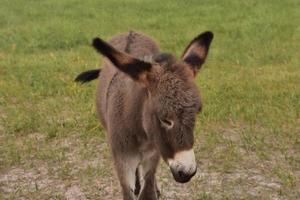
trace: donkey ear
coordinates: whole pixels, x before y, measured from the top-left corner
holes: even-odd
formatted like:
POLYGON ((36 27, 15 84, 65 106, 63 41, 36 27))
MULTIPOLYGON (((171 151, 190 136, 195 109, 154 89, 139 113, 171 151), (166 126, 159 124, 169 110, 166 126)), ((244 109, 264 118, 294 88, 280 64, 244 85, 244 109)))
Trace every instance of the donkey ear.
POLYGON ((93 45, 96 50, 104 56, 108 58, 119 70, 125 73, 130 76, 130 77, 136 81, 141 82, 147 85, 147 72, 151 72, 150 71, 152 67, 151 63, 148 63, 141 60, 139 60, 123 52, 121 52, 116 49, 106 42, 99 38, 95 38, 93 41, 93 45))
POLYGON ((205 60, 208 54, 210 44, 213 38, 213 33, 209 31, 208 31, 199 35, 191 41, 189 45, 187 46, 182 55, 182 60, 190 66, 194 72, 195 76, 205 61, 205 60))

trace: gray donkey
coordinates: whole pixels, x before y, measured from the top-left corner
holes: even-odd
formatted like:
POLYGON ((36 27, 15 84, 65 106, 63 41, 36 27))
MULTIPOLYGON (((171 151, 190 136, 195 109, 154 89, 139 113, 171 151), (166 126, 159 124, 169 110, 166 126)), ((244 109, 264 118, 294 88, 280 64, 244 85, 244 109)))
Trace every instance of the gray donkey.
POLYGON ((205 32, 193 39, 184 51, 179 61, 172 54, 161 53, 157 44, 150 38, 141 33, 131 32, 115 36, 108 43, 99 38, 93 40, 93 47, 104 56, 101 74, 99 69, 84 72, 77 76, 76 81, 86 82, 95 79, 100 76, 97 92, 96 102, 98 115, 103 126, 106 130, 116 171, 121 185, 124 200, 138 199, 142 200, 149 199, 153 200, 159 198, 160 193, 157 187, 155 176, 160 157, 168 164, 175 180, 181 183, 187 182, 195 175, 197 168, 193 149, 194 139, 193 132, 197 113, 201 111, 201 103, 198 89, 195 83, 195 77, 205 60, 213 37, 212 32, 205 32))

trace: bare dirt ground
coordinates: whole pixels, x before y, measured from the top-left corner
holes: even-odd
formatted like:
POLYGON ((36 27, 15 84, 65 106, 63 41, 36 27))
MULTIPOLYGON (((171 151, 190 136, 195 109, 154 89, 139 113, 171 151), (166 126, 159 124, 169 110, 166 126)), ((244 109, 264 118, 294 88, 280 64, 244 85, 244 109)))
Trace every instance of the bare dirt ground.
MULTIPOLYGON (((61 149, 65 150, 64 156, 54 162, 44 161, 34 159, 29 164, 25 163, 19 166, 14 166, 0 172, 0 190, 2 199, 67 199, 71 200, 100 199, 121 199, 118 181, 114 173, 108 148, 105 142, 94 138, 85 142, 74 136, 58 140, 51 142, 51 148, 61 149)), ((219 170, 217 161, 201 154, 201 148, 196 148, 196 150, 199 168, 198 172, 189 184, 179 184, 174 181, 170 172, 165 164, 162 162, 157 175, 159 182, 159 186, 162 194, 161 199, 169 200, 190 199, 284 199, 298 199, 299 193, 295 187, 289 195, 289 190, 280 179, 270 175, 269 166, 275 164, 276 158, 273 160, 263 161, 253 154, 247 153, 242 149, 239 150, 241 155, 246 158, 239 166, 226 170, 219 170)), ((227 132, 228 140, 238 142, 240 139, 233 132, 227 132)), ((45 138, 37 134, 29 136, 42 143, 45 138)), ((214 150, 215 155, 227 150, 225 147, 220 146, 214 150)), ((204 142, 198 141, 199 146, 204 142)), ((299 170, 296 175, 300 175, 299 170)), ((300 183, 296 183, 297 188, 300 183)))

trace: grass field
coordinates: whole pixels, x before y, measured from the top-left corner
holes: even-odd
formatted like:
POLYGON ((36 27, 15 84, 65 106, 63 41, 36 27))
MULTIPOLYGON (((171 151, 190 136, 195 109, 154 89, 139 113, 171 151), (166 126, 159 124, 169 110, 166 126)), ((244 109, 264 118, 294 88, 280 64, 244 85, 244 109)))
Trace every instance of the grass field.
POLYGON ((118 33, 133 30, 141 31, 155 38, 163 51, 172 52, 179 56, 189 41, 202 31, 211 30, 215 35, 208 60, 197 78, 204 104, 204 108, 198 119, 196 134, 196 155, 200 170, 190 183, 183 185, 175 183, 165 164, 162 162, 159 172, 159 183, 163 199, 191 199, 195 200, 228 199, 300 199, 300 11, 300 2, 296 0, 238 0, 220 1, 216 0, 182 1, 97 0, 80 1, 76 0, 0 0, 0 199, 120 199, 120 193, 113 169, 104 131, 98 122, 95 112, 95 82, 85 85, 78 85, 73 82, 74 77, 84 70, 94 68, 100 64, 100 56, 90 47, 91 39, 96 36, 106 39, 118 33))

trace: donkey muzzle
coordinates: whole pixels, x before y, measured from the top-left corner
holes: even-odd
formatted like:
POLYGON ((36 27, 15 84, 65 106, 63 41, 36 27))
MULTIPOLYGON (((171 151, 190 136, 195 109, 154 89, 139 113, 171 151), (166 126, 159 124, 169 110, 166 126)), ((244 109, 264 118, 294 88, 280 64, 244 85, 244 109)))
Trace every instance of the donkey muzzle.
POLYGON ((196 174, 197 168, 196 164, 195 159, 194 151, 191 149, 192 150, 187 150, 178 152, 175 154, 173 159, 168 159, 168 163, 171 171, 175 180, 176 181, 180 183, 185 183, 187 182, 196 174))
POLYGON ((176 170, 175 168, 175 170, 172 168, 170 168, 174 178, 176 182, 183 183, 189 182, 191 179, 196 173, 197 169, 190 173, 190 172, 187 173, 186 171, 182 170, 176 170))

